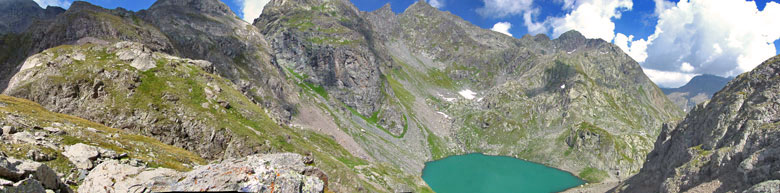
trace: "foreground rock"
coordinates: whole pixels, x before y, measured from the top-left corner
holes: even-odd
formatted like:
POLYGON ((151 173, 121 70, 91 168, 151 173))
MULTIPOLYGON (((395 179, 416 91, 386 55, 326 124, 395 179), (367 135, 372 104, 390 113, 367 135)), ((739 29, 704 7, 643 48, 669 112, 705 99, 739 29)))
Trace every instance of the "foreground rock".
POLYGON ((280 154, 255 155, 240 159, 231 159, 215 164, 200 166, 189 172, 183 173, 168 169, 152 169, 127 165, 113 160, 107 161, 95 167, 86 178, 84 183, 79 187, 78 192, 88 192, 99 193, 104 192, 189 191, 230 191, 253 192, 281 192, 285 193, 302 192, 323 192, 326 184, 320 179, 311 174, 317 174, 318 169, 304 164, 304 157, 300 155, 291 153, 282 153, 280 154))
POLYGON ((709 103, 699 105, 674 129, 664 129, 655 144, 654 150, 649 154, 644 166, 638 174, 613 190, 615 192, 778 192, 780 175, 780 104, 780 80, 777 75, 780 71, 780 55, 770 59, 752 71, 741 75, 716 94, 709 103))
POLYGON ((83 169, 88 170, 93 168, 95 164, 94 162, 99 158, 116 159, 121 158, 116 152, 80 143, 68 146, 67 146, 62 154, 65 156, 79 169, 83 169))
POLYGON ((60 181, 58 175, 49 167, 43 164, 31 161, 21 160, 16 159, 3 156, 0 156, 0 181, 5 182, 0 184, 0 192, 41 192, 45 189, 53 190, 60 193, 68 193, 72 191, 67 185, 60 181), (13 185, 7 187, 11 182, 13 185))

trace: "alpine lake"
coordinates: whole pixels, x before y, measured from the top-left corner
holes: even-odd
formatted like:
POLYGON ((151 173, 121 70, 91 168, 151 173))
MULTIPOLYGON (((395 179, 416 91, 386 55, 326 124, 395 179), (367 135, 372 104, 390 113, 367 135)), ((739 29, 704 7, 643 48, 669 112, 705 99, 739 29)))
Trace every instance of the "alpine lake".
POLYGON ((431 188, 438 193, 501 193, 505 192, 518 193, 541 193, 558 192, 584 184, 586 182, 567 172, 536 163, 505 156, 491 156, 478 153, 453 156, 426 163, 422 177, 431 188))

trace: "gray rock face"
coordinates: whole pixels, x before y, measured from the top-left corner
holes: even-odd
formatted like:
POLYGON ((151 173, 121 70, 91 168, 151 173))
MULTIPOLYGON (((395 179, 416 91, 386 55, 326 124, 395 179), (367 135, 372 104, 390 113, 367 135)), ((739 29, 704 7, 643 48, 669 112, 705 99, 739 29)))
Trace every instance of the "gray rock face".
POLYGON ((11 186, 8 187, 4 186, 0 187, 0 193, 42 193, 46 192, 46 190, 39 181, 38 181, 34 179, 26 179, 16 183, 11 186))
MULTIPOLYGON (((381 68, 385 63, 380 59, 387 56, 381 54, 372 42, 369 23, 362 22, 359 11, 348 1, 339 0, 326 3, 319 1, 271 1, 260 18, 255 21, 254 25, 261 30, 268 40, 273 50, 273 62, 279 67, 297 74, 305 74, 300 80, 311 87, 302 89, 315 89, 323 88, 326 92, 318 92, 325 98, 331 97, 335 98, 364 116, 369 117, 375 112, 379 111, 383 104, 381 72, 381 68), (309 8, 323 5, 321 10, 309 8)), ((393 129, 395 135, 401 135, 402 129, 393 129)))
POLYGON ((774 180, 770 181, 767 181, 757 184, 742 193, 769 193, 780 192, 780 180, 774 180))
POLYGON ((49 6, 45 10, 32 0, 0 0, 0 18, 4 18, 0 22, 0 35, 11 33, 19 33, 23 32, 31 25, 37 21, 41 21, 51 19, 61 13, 65 12, 65 9, 58 7, 53 7, 49 6))
POLYGON ((54 18, 32 26, 20 34, 7 34, 6 38, 14 41, 0 41, 0 56, 5 56, 0 63, 0 90, 4 90, 10 78, 18 72, 22 62, 28 57, 46 49, 66 44, 74 44, 84 38, 94 38, 106 40, 131 41, 140 42, 155 51, 174 53, 173 47, 168 38, 154 27, 137 18, 134 13, 123 9, 108 10, 82 1, 75 1, 68 10, 54 18))
POLYGON ((79 192, 118 192, 147 191, 229 191, 252 192, 275 192, 284 193, 323 192, 325 183, 317 177, 306 175, 308 171, 316 170, 316 168, 305 166, 301 155, 288 153, 280 154, 254 155, 239 159, 230 159, 214 164, 200 166, 189 172, 181 173, 168 169, 150 169, 121 164, 116 161, 107 161, 97 166, 87 177, 85 181, 79 188, 79 192))
MULTIPOLYGON (((61 193, 65 193, 72 192, 68 186, 62 182, 54 171, 46 165, 35 162, 22 160, 6 157, 0 157, 0 178, 18 182, 13 186, 24 189, 15 189, 24 192, 20 190, 25 190, 31 188, 37 188, 37 186, 42 186, 43 188, 55 190, 61 193), (40 185, 33 184, 28 186, 27 183, 39 183, 40 185)), ((10 190, 15 190, 13 189, 7 189, 10 190)))
POLYGON ((169 38, 182 57, 209 61, 213 63, 216 73, 230 80, 238 85, 242 93, 274 113, 271 114, 283 121, 288 120, 294 111, 294 106, 297 96, 294 92, 294 87, 285 80, 281 69, 271 63, 268 43, 258 29, 237 17, 226 4, 218 0, 161 0, 152 5, 149 9, 138 13, 139 17, 154 25, 169 38))
POLYGON ((777 190, 776 180, 780 178, 780 132, 777 128, 780 117, 778 102, 780 98, 780 82, 777 78, 777 74, 780 70, 780 55, 768 60, 750 72, 742 74, 715 95, 710 102, 698 105, 676 128, 663 130, 657 141, 654 149, 649 155, 641 171, 613 191, 617 192, 729 192, 777 190))

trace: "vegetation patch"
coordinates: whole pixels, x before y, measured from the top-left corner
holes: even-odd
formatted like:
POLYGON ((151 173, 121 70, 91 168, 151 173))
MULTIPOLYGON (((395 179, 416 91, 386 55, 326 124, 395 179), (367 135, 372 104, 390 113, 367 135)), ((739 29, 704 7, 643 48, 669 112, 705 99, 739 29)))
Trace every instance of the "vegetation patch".
POLYGON ((589 183, 599 183, 601 182, 605 179, 609 177, 608 173, 605 171, 590 167, 587 167, 581 171, 578 176, 589 183))

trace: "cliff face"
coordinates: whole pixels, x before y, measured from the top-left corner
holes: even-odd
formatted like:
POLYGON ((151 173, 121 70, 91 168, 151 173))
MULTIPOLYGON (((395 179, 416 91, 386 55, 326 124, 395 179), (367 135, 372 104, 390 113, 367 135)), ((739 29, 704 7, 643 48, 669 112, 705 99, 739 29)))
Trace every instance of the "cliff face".
POLYGON ((272 116, 283 122, 288 119, 294 111, 294 102, 298 100, 292 86, 284 78, 282 70, 273 65, 270 61, 270 48, 264 37, 257 28, 237 17, 226 4, 218 0, 159 0, 148 9, 138 13, 139 17, 152 24, 169 38, 180 56, 189 58, 205 60, 212 62, 216 69, 216 73, 240 86, 240 91, 254 101, 272 112, 272 116))
POLYGON ((31 25, 38 21, 43 21, 51 19, 55 17, 59 14, 65 12, 65 10, 59 7, 52 7, 50 6, 44 9, 39 6, 38 4, 33 1, 21 0, 2 0, 0 3, 0 18, 4 18, 0 23, 0 35, 3 35, 11 33, 20 33, 25 31, 31 25))
POLYGON ((614 190, 618 192, 682 192, 686 191, 701 192, 777 192, 780 176, 780 147, 778 141, 780 137, 778 106, 780 85, 777 77, 780 70, 780 57, 777 56, 766 61, 752 71, 739 76, 720 91, 709 102, 696 106, 677 127, 666 128, 661 133, 641 172, 614 190))

